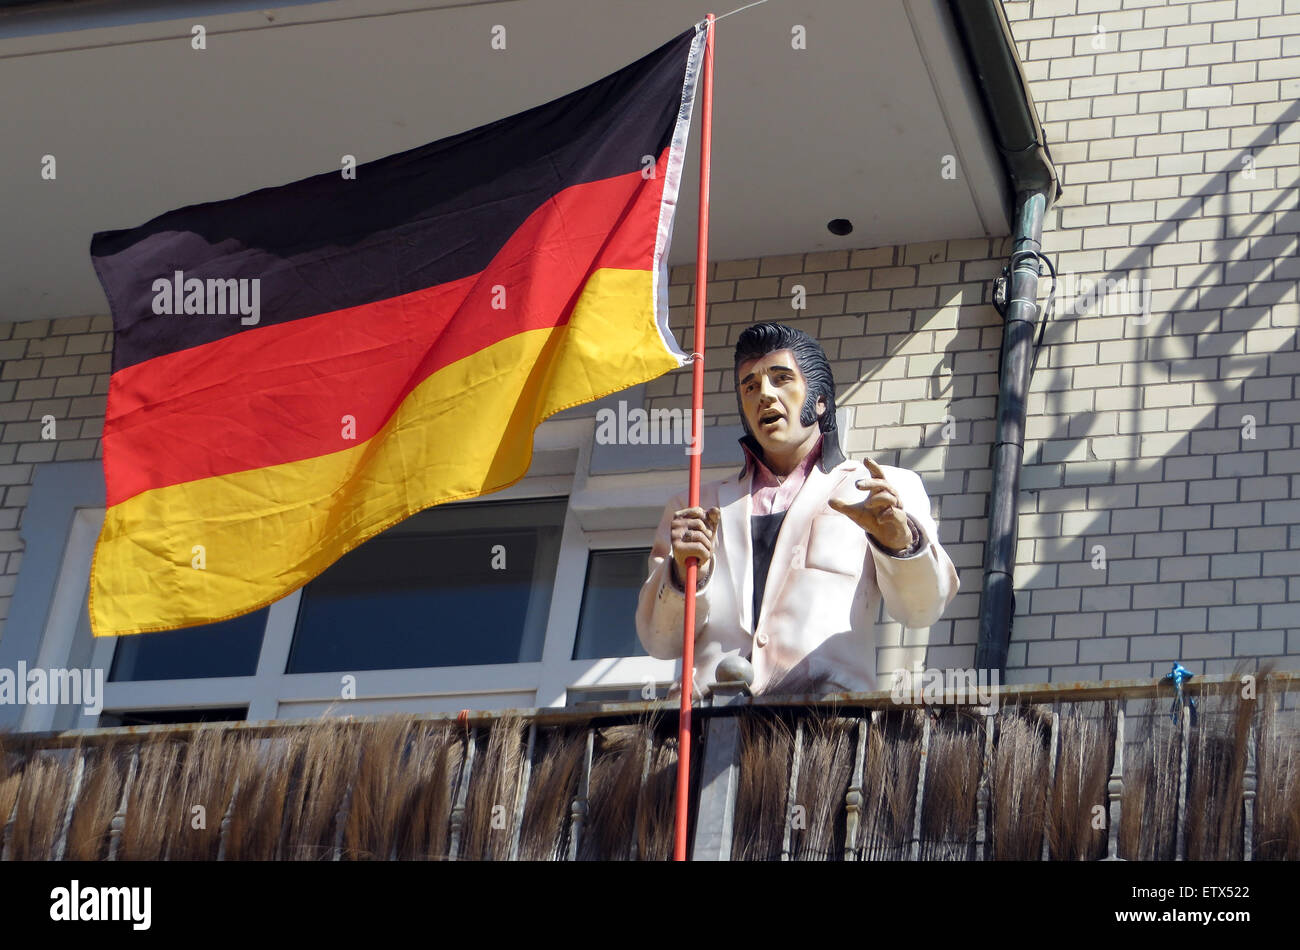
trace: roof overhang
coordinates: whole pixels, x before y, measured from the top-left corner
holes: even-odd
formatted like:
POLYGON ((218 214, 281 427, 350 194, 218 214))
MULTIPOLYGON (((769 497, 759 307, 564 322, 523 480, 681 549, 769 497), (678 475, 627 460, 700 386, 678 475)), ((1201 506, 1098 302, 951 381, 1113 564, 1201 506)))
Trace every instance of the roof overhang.
MULTIPOLYGON (((93 232, 135 226, 169 209, 238 195, 339 167, 345 153, 365 162, 510 115, 585 85, 646 53, 701 17, 700 3, 677 0, 613 4, 591 0, 364 0, 283 3, 270 10, 245 2, 73 2, 0 8, 0 106, 6 133, 0 141, 0 202, 7 220, 0 239, 0 319, 22 320, 107 312, 87 251, 93 232), (491 29, 506 27, 506 50, 491 49, 491 29), (42 180, 41 161, 54 155, 58 178, 42 180), (206 29, 206 50, 192 49, 191 27, 206 29)), ((719 22, 717 35, 710 256, 718 260, 1009 234, 1014 188, 979 84, 946 1, 772 0, 719 22), (853 233, 836 237, 826 224, 841 217, 853 223, 853 233)), ((698 108, 674 241, 674 264, 695 256, 698 108)))

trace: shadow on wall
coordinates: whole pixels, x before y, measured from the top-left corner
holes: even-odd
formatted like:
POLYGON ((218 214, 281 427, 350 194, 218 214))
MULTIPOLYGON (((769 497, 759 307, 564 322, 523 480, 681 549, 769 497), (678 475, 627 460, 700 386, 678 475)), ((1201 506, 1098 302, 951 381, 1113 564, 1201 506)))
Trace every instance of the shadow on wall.
MULTIPOLYGON (((1184 555, 1181 530, 1221 527, 1198 513, 1186 522, 1162 522, 1162 507, 1238 502, 1234 481, 1217 488, 1208 480, 1265 475, 1265 451, 1292 447, 1290 419, 1278 419, 1266 399, 1243 403, 1246 379, 1267 376, 1270 352, 1296 350, 1296 333, 1262 351, 1247 354, 1246 331, 1268 328, 1273 305, 1297 302, 1299 212, 1294 207, 1294 182, 1273 182, 1280 194, 1254 215, 1233 214, 1233 198, 1249 205, 1251 190, 1231 190, 1232 181, 1256 173, 1256 152, 1273 145, 1300 119, 1298 102, 1163 221, 1117 265, 1093 277, 1093 286, 1111 290, 1109 296, 1063 279, 1029 394, 1043 394, 1043 416, 1061 419, 1053 429, 1027 441, 1019 507, 1022 515, 1038 513, 1039 491, 1070 487, 1105 507, 1066 514, 1060 531, 1020 531, 1020 540, 1035 540, 1035 557, 1017 570, 1018 620, 1068 610, 1073 638, 1156 632, 1129 628, 1107 613, 1138 606, 1100 592, 1117 565, 1126 583, 1209 579, 1208 567, 1156 560, 1184 555), (1181 225, 1208 212, 1230 231, 1215 240, 1215 261, 1177 266, 1177 286, 1130 286, 1153 265, 1154 249, 1177 238, 1181 225), (1075 353, 1053 360, 1053 345, 1069 344, 1064 328, 1144 299, 1177 293, 1158 313, 1122 312, 1122 340, 1097 333, 1091 343, 1121 348, 1106 364, 1075 353), (1118 371, 1115 383, 1096 390, 1126 396, 1129 404, 1078 412, 1069 403, 1075 367, 1114 364, 1118 371), (1167 411, 1160 395, 1147 396, 1152 383, 1194 383, 1194 406, 1172 425, 1166 416, 1160 432, 1138 414, 1167 411), (1139 486, 1154 481, 1170 487, 1138 511, 1139 486), (1098 587, 1093 597, 1060 596, 1057 588, 1098 587), (1190 498, 1180 483, 1197 480, 1208 482, 1190 498), (1112 519, 1111 509, 1125 509, 1122 524, 1112 519), (1234 361, 1226 373, 1222 358, 1234 361)), ((933 449, 943 453, 930 495, 938 498, 944 543, 957 562, 960 545, 978 543, 981 562, 985 533, 952 535, 951 518, 986 517, 991 473, 971 471, 962 485, 947 476, 973 464, 988 467, 995 433, 998 351, 1002 342, 1000 320, 996 341, 982 339, 987 367, 956 337, 930 375, 929 399, 950 398, 948 423, 927 424, 920 447, 898 447, 898 465, 934 473, 933 449), (957 394, 960 378, 973 374, 974 385, 957 394), (971 368, 959 374, 957 356, 966 356, 971 368)), ((982 588, 982 568, 959 568, 962 591, 940 623, 952 623, 949 645, 970 644, 972 662, 979 611, 959 602, 982 588)), ((976 310, 991 298, 991 281, 985 280, 980 301, 958 300, 958 329, 987 326, 976 310)), ((1199 599, 1197 606, 1233 603, 1230 573, 1225 591, 1199 599)), ((915 311, 914 332, 954 302, 940 302, 940 307, 915 311)), ((1045 274, 1039 290, 1045 297, 1052 280, 1045 274)), ((1232 541, 1212 553, 1233 553, 1232 541)), ((1033 432, 1036 415, 1030 413, 1026 432, 1033 432)), ((879 378, 867 372, 863 384, 879 378)))

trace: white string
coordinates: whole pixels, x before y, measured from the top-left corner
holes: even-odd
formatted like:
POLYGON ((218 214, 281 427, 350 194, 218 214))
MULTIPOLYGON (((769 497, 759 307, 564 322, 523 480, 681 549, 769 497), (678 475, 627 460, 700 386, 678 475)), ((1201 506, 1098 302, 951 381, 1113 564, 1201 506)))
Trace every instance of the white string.
POLYGON ((753 0, 755 1, 746 5, 714 18, 715 23, 720 20, 734 14, 766 2, 768 0, 753 0))

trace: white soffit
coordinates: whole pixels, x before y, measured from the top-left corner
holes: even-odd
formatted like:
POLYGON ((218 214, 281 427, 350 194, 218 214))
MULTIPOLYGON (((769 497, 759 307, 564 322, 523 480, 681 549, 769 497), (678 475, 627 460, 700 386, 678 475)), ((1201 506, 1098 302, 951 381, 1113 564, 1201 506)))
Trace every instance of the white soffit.
MULTIPOLYGON (((0 17, 0 208, 0 319, 21 320, 108 312, 87 253, 93 232, 135 226, 170 209, 233 196, 338 168, 344 153, 363 162, 439 139, 551 100, 626 65, 689 26, 704 10, 687 0, 443 0, 340 0, 247 10, 249 3, 68 3, 6 10, 0 17), (207 49, 194 50, 189 39, 195 22, 207 29, 207 49), (56 156, 57 179, 41 180, 44 155, 56 156), (491 49, 491 30, 506 27, 506 50, 491 49)), ((1008 234, 1007 187, 986 121, 942 0, 771 0, 718 23, 710 255, 717 260, 1008 234), (839 238, 825 227, 835 217, 851 220, 855 231, 839 238), (954 157, 955 179, 940 175, 945 154, 954 157), (794 48, 800 26, 807 48, 794 48)), ((674 241, 673 264, 695 258, 698 108, 674 241)))

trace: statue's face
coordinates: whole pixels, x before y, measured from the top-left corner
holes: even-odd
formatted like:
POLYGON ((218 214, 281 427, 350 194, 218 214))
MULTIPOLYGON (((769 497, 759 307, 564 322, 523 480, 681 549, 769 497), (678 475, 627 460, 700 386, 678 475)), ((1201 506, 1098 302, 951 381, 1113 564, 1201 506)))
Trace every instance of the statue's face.
MULTIPOLYGON (((820 432, 817 421, 805 427, 800 421, 801 411, 807 399, 807 383, 790 349, 781 349, 742 363, 738 370, 740 400, 748 428, 769 458, 779 459, 816 440, 820 432)), ((826 410, 825 399, 819 398, 817 402, 818 417, 826 410)))

